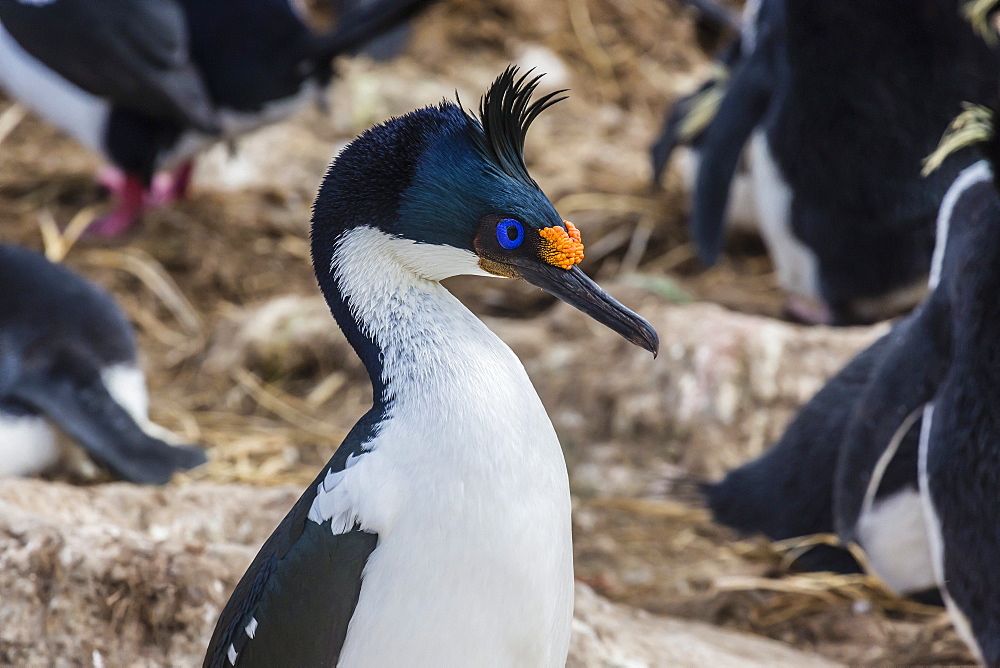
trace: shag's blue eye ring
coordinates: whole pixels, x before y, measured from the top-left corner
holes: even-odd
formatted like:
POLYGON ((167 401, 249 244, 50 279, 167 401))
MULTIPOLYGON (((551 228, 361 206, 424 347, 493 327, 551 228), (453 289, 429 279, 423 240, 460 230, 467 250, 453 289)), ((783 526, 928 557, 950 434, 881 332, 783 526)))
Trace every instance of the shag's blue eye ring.
POLYGON ((524 239, 524 229, 521 222, 510 218, 505 218, 497 223, 496 230, 496 234, 498 242, 502 248, 509 250, 517 249, 522 243, 524 239))

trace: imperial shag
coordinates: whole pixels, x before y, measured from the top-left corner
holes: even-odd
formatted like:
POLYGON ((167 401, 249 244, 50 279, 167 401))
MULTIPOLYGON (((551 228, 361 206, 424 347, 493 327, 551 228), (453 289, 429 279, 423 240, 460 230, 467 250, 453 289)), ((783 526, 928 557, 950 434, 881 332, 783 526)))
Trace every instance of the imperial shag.
POLYGON ((369 371, 374 390, 374 404, 261 549, 221 614, 205 660, 205 666, 563 666, 567 656, 573 605, 570 497, 565 463, 556 434, 523 367, 513 352, 439 283, 442 279, 463 274, 520 278, 554 294, 654 354, 659 341, 651 325, 606 294, 577 267, 584 254, 579 230, 559 216, 526 169, 522 152, 527 126, 557 98, 555 93, 530 101, 537 82, 509 67, 484 96, 478 119, 449 101, 393 119, 362 134, 333 161, 315 202, 312 231, 313 268, 333 315, 369 371))
POLYGON ((431 0, 381 0, 351 13, 331 34, 312 33, 288 0, 38 0, 0 0, 0 86, 122 170, 124 180, 110 179, 107 185, 118 194, 118 208, 91 229, 111 237, 129 230, 146 206, 185 195, 195 154, 217 140, 229 140, 290 115, 304 101, 321 93, 332 78, 332 59, 399 25, 431 0), (173 170, 168 186, 151 193, 152 175, 160 170, 173 170))

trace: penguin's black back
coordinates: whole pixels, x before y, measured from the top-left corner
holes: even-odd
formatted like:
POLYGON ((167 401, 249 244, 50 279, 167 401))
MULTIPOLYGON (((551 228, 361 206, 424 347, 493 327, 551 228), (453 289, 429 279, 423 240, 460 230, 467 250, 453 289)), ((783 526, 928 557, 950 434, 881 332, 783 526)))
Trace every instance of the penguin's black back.
MULTIPOLYGON (((891 345, 896 334, 895 330, 878 340, 858 355, 827 383, 797 414, 777 444, 758 458, 732 471, 720 482, 705 486, 705 497, 716 521, 748 534, 761 533, 775 541, 835 531, 834 502, 835 475, 842 442, 858 401, 885 351, 891 345)), ((919 424, 910 427, 881 480, 875 499, 891 495, 907 486, 916 486, 919 424)), ((807 570, 829 570, 837 572, 860 572, 860 567, 846 549, 829 546, 818 546, 803 554, 796 563, 807 570)))
POLYGON ((21 355, 30 360, 37 356, 45 356, 56 350, 70 350, 89 359, 99 368, 122 363, 134 363, 137 355, 132 329, 124 314, 109 294, 60 265, 52 263, 36 252, 9 245, 0 245, 0 365, 4 357, 12 353, 21 355))
POLYGON ((298 91, 301 83, 312 72, 311 68, 299 70, 298 66, 306 59, 306 43, 312 33, 292 8, 288 0, 181 0, 188 18, 192 56, 217 107, 246 111, 259 111, 267 102, 292 96, 298 91))
POLYGON ((785 0, 788 60, 791 66, 788 92, 770 138, 776 158, 796 192, 811 202, 835 202, 847 211, 878 211, 892 201, 896 217, 908 218, 935 210, 962 165, 972 162, 971 151, 925 181, 919 180, 922 159, 933 151, 943 131, 965 101, 985 103, 992 100, 1000 67, 997 57, 959 13, 956 0, 846 0, 834 3, 809 0, 785 0), (808 178, 818 172, 826 176, 822 183, 808 178))
POLYGON ((860 298, 876 298, 895 288, 909 287, 926 276, 934 243, 934 224, 941 199, 960 170, 976 159, 970 150, 959 151, 927 178, 920 175, 922 160, 932 152, 945 129, 966 101, 982 104, 993 100, 1000 61, 961 15, 954 0, 847 0, 837 3, 787 0, 786 44, 789 67, 788 88, 765 125, 774 158, 793 191, 793 228, 796 235, 818 254, 823 295, 842 319, 849 319, 850 303, 860 298))
POLYGON ((948 593, 970 621, 986 665, 1000 665, 1000 591, 995 573, 1000 541, 1000 524, 997 520, 1000 506, 1000 404, 997 399, 997 375, 1000 370, 1000 298, 1000 196, 993 181, 981 181, 964 192, 953 212, 939 286, 950 304, 950 335, 950 366, 934 398, 933 424, 927 455, 928 484, 944 540, 944 576, 948 593))

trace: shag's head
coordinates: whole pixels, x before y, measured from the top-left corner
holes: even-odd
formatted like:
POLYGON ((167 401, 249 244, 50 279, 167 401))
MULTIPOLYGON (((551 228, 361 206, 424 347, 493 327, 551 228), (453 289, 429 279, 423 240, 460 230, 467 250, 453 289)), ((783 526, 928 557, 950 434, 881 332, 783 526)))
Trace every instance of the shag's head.
POLYGON ((541 112, 561 99, 558 92, 530 101, 539 80, 510 66, 493 84, 482 99, 478 118, 451 102, 421 109, 369 129, 343 150, 330 167, 315 202, 312 232, 313 262, 321 285, 329 300, 335 251, 346 236, 363 228, 390 240, 387 262, 398 262, 425 279, 438 280, 461 274, 492 275, 523 279, 557 296, 654 354, 658 347, 658 336, 647 322, 606 294, 576 266, 584 258, 580 232, 561 216, 528 173, 522 152, 527 128, 541 112))

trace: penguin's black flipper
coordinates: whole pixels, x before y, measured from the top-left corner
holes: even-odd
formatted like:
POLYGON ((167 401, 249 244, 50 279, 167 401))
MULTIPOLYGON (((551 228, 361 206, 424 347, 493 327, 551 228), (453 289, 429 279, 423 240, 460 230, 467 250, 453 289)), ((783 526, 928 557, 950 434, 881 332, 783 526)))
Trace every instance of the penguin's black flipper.
MULTIPOLYGON (((761 533, 775 541, 834 531, 833 504, 835 467, 841 442, 851 414, 878 361, 889 344, 891 334, 881 338, 857 356, 825 385, 798 413, 778 442, 762 456, 732 471, 722 481, 703 487, 704 495, 716 521, 747 534, 761 533)), ((846 549, 821 544, 811 549, 797 559, 797 564, 807 570, 819 570, 845 573, 860 572, 860 567, 846 549)))
POLYGON ((657 184, 675 148, 679 145, 698 146, 701 138, 717 112, 718 102, 724 91, 730 70, 742 55, 742 40, 738 37, 730 41, 717 58, 711 75, 692 93, 678 97, 666 115, 659 139, 649 148, 653 169, 652 183, 657 184))
POLYGON ((690 111, 692 100, 709 86, 711 82, 706 82, 694 93, 678 98, 667 114, 659 139, 650 148, 650 155, 652 166, 652 183, 657 185, 673 152, 680 143, 680 128, 690 111))
POLYGON ((147 484, 162 484, 168 482, 175 471, 192 468, 206 462, 204 451, 193 446, 175 446, 146 434, 125 409, 114 400, 104 385, 98 372, 78 362, 71 365, 64 362, 45 371, 24 373, 10 393, 11 397, 38 410, 86 449, 89 455, 120 477, 131 482, 147 484))
POLYGON ((738 12, 720 3, 710 0, 676 0, 679 4, 693 8, 698 15, 699 22, 720 33, 727 31, 738 33, 740 29, 740 17, 738 12))
MULTIPOLYGON (((403 23, 374 38, 365 44, 363 48, 351 52, 352 56, 360 52, 378 62, 386 62, 400 55, 409 40, 411 30, 409 24, 403 23)), ((352 21, 349 14, 362 11, 371 4, 380 0, 334 0, 333 4, 340 21, 352 21)))
POLYGON ((904 423, 931 400, 947 369, 950 342, 948 327, 941 324, 949 322, 949 305, 941 290, 936 290, 917 311, 898 325, 886 338, 890 339, 868 385, 857 401, 857 408, 846 430, 836 466, 834 496, 834 519, 837 532, 845 542, 857 540, 855 532, 876 467, 904 423))
POLYGON ((313 38, 308 47, 315 61, 326 62, 341 54, 351 52, 366 46, 371 41, 384 35, 406 23, 437 0, 378 0, 348 14, 332 32, 313 38))
POLYGON ((761 121, 768 108, 772 92, 772 83, 775 77, 773 31, 759 35, 757 48, 734 67, 724 96, 711 123, 702 135, 699 147, 701 158, 694 189, 691 217, 691 231, 702 261, 709 265, 714 264, 723 246, 726 210, 728 205, 730 186, 745 145, 754 129, 761 121))
POLYGON ((22 48, 65 79, 86 91, 127 109, 158 119, 180 122, 212 134, 221 131, 214 105, 190 53, 188 27, 183 7, 175 0, 101 0, 60 0, 56 2, 0 2, 0 21, 22 48))

